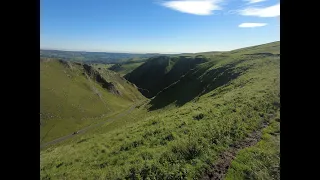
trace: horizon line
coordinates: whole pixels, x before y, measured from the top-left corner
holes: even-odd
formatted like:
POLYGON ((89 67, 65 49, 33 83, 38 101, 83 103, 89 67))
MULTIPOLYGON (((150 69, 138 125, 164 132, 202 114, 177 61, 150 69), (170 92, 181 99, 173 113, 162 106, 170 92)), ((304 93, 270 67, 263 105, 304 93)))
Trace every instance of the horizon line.
POLYGON ((123 51, 106 51, 100 50, 102 51, 96 50, 73 50, 53 48, 41 48, 40 46, 40 50, 50 50, 57 51, 74 52, 83 52, 100 53, 115 53, 132 54, 183 54, 180 52, 168 52, 164 53, 154 52, 144 52, 146 53, 141 52, 137 52, 123 51))
POLYGON ((98 52, 107 53, 115 53, 132 54, 197 54, 201 53, 218 52, 226 52, 240 49, 252 47, 262 45, 276 42, 280 42, 280 40, 276 41, 274 41, 266 43, 253 45, 249 46, 241 47, 229 50, 214 50, 210 51, 194 52, 168 52, 164 53, 154 52, 144 52, 146 53, 139 52, 121 51, 107 51, 83 50, 71 50, 55 48, 41 48, 40 46, 40 50, 48 50, 59 51, 76 52, 85 52, 100 53, 98 52))

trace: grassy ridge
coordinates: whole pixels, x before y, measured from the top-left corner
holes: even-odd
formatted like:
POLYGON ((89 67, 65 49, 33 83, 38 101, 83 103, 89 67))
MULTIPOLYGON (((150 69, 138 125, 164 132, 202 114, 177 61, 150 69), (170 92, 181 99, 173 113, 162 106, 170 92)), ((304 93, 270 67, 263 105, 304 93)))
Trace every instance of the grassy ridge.
POLYGON ((263 130, 263 134, 262 139, 258 144, 252 147, 246 148, 239 152, 235 159, 232 163, 230 168, 226 176, 226 180, 241 179, 255 179, 259 180, 270 179, 280 180, 280 173, 279 175, 280 167, 280 122, 280 118, 279 116, 272 120, 270 126, 263 130))
MULTIPOLYGON (((187 80, 178 82, 166 91, 160 93, 166 103, 162 108, 157 108, 152 111, 147 111, 154 105, 152 101, 144 107, 140 107, 134 111, 130 115, 109 123, 97 129, 75 139, 55 147, 44 149, 40 154, 40 173, 41 179, 84 179, 201 179, 203 172, 219 158, 219 153, 225 150, 234 142, 244 138, 250 133, 256 130, 263 121, 267 120, 270 115, 279 113, 280 99, 280 59, 279 55, 280 42, 263 45, 256 49, 248 49, 223 53, 215 58, 210 58, 208 62, 197 65, 195 70, 190 75, 186 75, 187 80), (197 95, 182 105, 177 104, 178 100, 172 101, 179 93, 189 94, 187 90, 197 95), (217 69, 227 67, 229 74, 237 74, 235 78, 227 79, 222 74, 227 71, 217 71, 217 69), (200 91, 192 85, 197 81, 206 82, 208 86, 201 86, 200 91), (175 93, 174 97, 169 95, 175 93)), ((241 171, 233 164, 235 172, 227 176, 231 178, 240 177, 241 171)), ((169 66, 169 61, 165 61, 164 65, 159 62, 163 72, 169 66)), ((259 163, 267 164, 263 158, 259 163)), ((271 149, 277 146, 267 146, 271 149)), ((172 71, 173 66, 167 72, 172 71)), ((276 175, 280 171, 274 171, 276 175)))
MULTIPOLYGON (((244 75, 247 70, 252 70, 252 67, 258 63, 264 66, 269 59, 279 59, 279 51, 280 45, 278 41, 277 43, 268 44, 264 46, 255 46, 252 48, 248 48, 219 54, 212 57, 210 61, 199 64, 195 68, 191 70, 184 76, 179 78, 177 82, 164 89, 150 102, 151 104, 150 110, 162 108, 173 103, 179 106, 181 106, 188 102, 201 96, 217 88, 223 89, 223 86, 227 84, 231 81, 242 75, 244 75)), ((155 86, 161 86, 160 82, 160 85, 156 84, 155 86)), ((255 78, 254 75, 251 79, 255 78)))
POLYGON ((143 99, 143 96, 139 93, 135 87, 115 73, 103 69, 105 78, 110 82, 114 82, 117 88, 122 94, 121 96, 113 94, 105 89, 93 79, 87 77, 81 64, 61 62, 54 60, 42 60, 40 63, 40 124, 40 141, 45 142, 72 132, 89 125, 98 121, 103 117, 111 116, 123 110, 128 107, 137 99, 143 99), (107 79, 107 74, 109 75, 107 79))
POLYGON ((124 76, 127 80, 133 83, 140 88, 141 93, 147 97, 153 97, 164 88, 168 86, 176 81, 183 75, 189 71, 197 65, 208 60, 204 57, 200 56, 195 58, 186 56, 174 57, 161 56, 159 57, 151 58, 143 64, 134 70, 130 73, 124 76))

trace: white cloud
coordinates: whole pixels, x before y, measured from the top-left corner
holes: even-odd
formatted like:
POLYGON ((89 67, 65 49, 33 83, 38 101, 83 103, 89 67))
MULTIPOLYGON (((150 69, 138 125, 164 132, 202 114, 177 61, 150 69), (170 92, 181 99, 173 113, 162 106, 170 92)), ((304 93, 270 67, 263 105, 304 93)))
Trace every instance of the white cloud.
POLYGON ((250 7, 239 11, 241 15, 245 16, 249 16, 266 17, 275 17, 280 16, 280 3, 277 4, 272 6, 271 6, 263 8, 256 8, 250 7))
POLYGON ((262 2, 267 0, 244 0, 246 1, 250 4, 262 2))
POLYGON ((174 1, 170 1, 162 3, 163 6, 182 12, 187 13, 198 15, 208 15, 212 14, 212 11, 217 10, 221 10, 221 7, 218 5, 221 0, 176 0, 174 1))
POLYGON ((252 28, 265 26, 268 24, 266 23, 242 23, 237 27, 244 28, 252 28))

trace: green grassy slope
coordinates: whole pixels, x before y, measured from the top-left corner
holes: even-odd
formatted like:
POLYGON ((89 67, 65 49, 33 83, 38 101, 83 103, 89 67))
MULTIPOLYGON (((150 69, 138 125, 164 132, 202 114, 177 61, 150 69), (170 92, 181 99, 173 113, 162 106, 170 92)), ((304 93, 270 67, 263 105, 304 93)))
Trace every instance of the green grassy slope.
POLYGON ((207 60, 205 57, 199 56, 194 58, 186 56, 173 57, 163 56, 158 56, 160 57, 151 58, 146 62, 134 70, 130 73, 124 76, 127 80, 133 83, 140 88, 141 93, 147 97, 153 97, 164 88, 168 86, 179 79, 183 75, 189 71, 193 68, 198 64, 205 62, 207 60))
MULTIPOLYGON (((225 85, 234 79, 243 74, 260 61, 261 65, 270 59, 278 59, 280 44, 278 43, 274 43, 261 46, 256 46, 219 54, 212 57, 210 61, 198 65, 183 77, 180 77, 179 81, 164 89, 151 101, 152 106, 150 108, 151 110, 161 108, 173 103, 180 106, 192 100, 217 88, 225 85)), ((158 86, 163 87, 160 83, 155 82, 154 86, 158 86)))
POLYGON ((107 69, 113 66, 115 64, 105 64, 97 63, 93 63, 89 65, 93 66, 95 69, 100 69, 98 68, 103 69, 107 69))
MULTIPOLYGON (((258 129, 261 124, 279 113, 280 99, 280 59, 279 55, 280 43, 276 42, 261 46, 257 49, 252 48, 227 52, 194 67, 195 69, 165 91, 161 93, 148 104, 133 111, 130 115, 108 123, 101 127, 56 146, 48 148, 40 152, 40 173, 41 179, 175 179, 202 179, 205 173, 219 158, 219 154, 227 150, 234 142, 244 139, 249 134, 258 129), (162 96, 165 105, 161 104, 163 108, 156 108, 152 111, 147 110, 154 106, 158 96, 162 96), (185 100, 176 107, 180 97, 185 100), (186 101, 179 93, 189 97, 186 101), (256 54, 258 53, 272 53, 270 54, 256 54)), ((272 121, 271 125, 264 131, 263 140, 251 149, 241 151, 229 170, 227 178, 236 179, 243 179, 245 173, 249 170, 252 175, 254 170, 260 169, 260 176, 246 176, 249 177, 266 177, 266 179, 279 175, 279 169, 275 168, 271 170, 259 168, 270 165, 277 167, 278 146, 267 144, 270 142, 269 135, 278 125, 272 121), (253 152, 261 152, 261 148, 274 159, 269 160, 263 153, 257 154, 258 159, 254 160, 248 155, 253 152), (240 161, 249 163, 245 167, 238 165, 240 161)))
POLYGON ((133 62, 135 61, 127 63, 120 64, 116 64, 110 67, 109 70, 110 70, 114 71, 118 73, 122 76, 124 76, 129 73, 131 72, 138 67, 144 63, 145 62, 133 62))
POLYGON ((136 101, 144 98, 131 83, 113 72, 105 69, 100 71, 106 81, 113 83, 114 89, 120 92, 122 94, 115 94, 113 91, 105 89, 101 84, 97 83, 93 77, 88 78, 87 73, 81 64, 61 62, 57 60, 40 60, 40 121, 41 125, 40 142, 46 142, 64 135, 72 133, 72 132, 96 122, 103 117, 107 117, 127 108, 136 101))
POLYGON ((213 52, 208 52, 192 53, 185 53, 174 55, 172 55, 172 57, 185 56, 195 57, 200 55, 205 56, 209 58, 210 58, 216 55, 223 53, 223 51, 211 51, 213 52))
POLYGON ((263 130, 262 140, 254 146, 246 148, 239 152, 235 159, 232 163, 230 168, 226 176, 226 180, 240 179, 238 180, 253 179, 262 180, 267 179, 280 180, 280 173, 279 175, 280 167, 280 118, 278 113, 278 117, 272 120, 270 126, 263 130))

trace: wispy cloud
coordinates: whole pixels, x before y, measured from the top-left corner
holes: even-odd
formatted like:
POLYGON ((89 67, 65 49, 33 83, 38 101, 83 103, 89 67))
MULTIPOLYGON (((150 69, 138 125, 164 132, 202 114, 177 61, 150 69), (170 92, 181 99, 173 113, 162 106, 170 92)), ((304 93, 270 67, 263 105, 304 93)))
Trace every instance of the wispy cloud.
POLYGON ((175 1, 170 1, 162 3, 163 6, 170 8, 174 10, 186 13, 198 15, 208 15, 212 14, 212 12, 216 10, 220 10, 222 9, 218 4, 222 1, 220 0, 177 0, 175 1))
POLYGON ((262 2, 267 0, 243 0, 249 3, 250 4, 262 2))
POLYGON ((237 27, 244 28, 249 28, 262 27, 267 25, 267 23, 242 23, 237 27))
POLYGON ((277 4, 272 6, 271 6, 263 8, 256 8, 250 7, 239 11, 240 14, 244 16, 249 16, 266 17, 275 17, 280 16, 280 3, 277 4))

